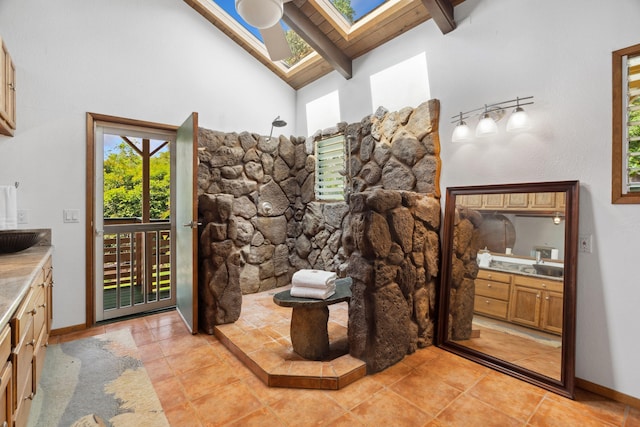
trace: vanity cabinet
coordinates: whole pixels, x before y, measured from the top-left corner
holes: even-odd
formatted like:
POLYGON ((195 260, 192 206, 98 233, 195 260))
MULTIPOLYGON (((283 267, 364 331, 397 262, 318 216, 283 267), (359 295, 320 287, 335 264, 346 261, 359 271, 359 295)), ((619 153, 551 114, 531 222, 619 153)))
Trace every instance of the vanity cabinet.
POLYGON ((0 36, 0 133, 8 136, 12 136, 16 127, 16 106, 15 101, 16 97, 15 74, 15 66, 4 42, 0 36))
POLYGON ((12 365, 13 385, 13 419, 16 427, 26 426, 28 418, 32 400, 36 392, 37 384, 41 373, 46 351, 52 315, 50 302, 52 285, 52 274, 51 257, 48 257, 44 265, 30 285, 26 294, 12 318, 10 324, 12 349, 10 359, 12 365))
POLYGON ((509 321, 556 334, 562 334, 563 282, 544 278, 514 275, 509 306, 509 321))
POLYGON ((508 320, 508 308, 510 296, 510 288, 513 275, 494 271, 479 269, 475 283, 474 312, 491 317, 503 320, 508 320))
POLYGON ((0 371, 0 425, 5 426, 12 426, 13 418, 13 370, 11 361, 9 360, 11 353, 12 346, 11 337, 11 329, 9 325, 5 325, 0 335, 0 360, 2 360, 3 367, 0 371))

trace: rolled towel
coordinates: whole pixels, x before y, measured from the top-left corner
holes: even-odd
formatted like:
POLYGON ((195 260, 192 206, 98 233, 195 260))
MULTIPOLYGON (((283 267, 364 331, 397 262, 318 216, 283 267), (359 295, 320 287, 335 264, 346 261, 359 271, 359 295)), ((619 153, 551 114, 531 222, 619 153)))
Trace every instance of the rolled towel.
POLYGON ((296 271, 292 277, 292 286, 301 286, 309 288, 317 288, 324 289, 328 286, 334 284, 337 277, 336 272, 331 272, 319 270, 301 269, 303 270, 296 271))
POLYGON ((293 286, 290 291, 291 296, 296 297, 318 299, 324 300, 335 294, 335 284, 334 284, 325 289, 304 287, 298 286, 293 286))

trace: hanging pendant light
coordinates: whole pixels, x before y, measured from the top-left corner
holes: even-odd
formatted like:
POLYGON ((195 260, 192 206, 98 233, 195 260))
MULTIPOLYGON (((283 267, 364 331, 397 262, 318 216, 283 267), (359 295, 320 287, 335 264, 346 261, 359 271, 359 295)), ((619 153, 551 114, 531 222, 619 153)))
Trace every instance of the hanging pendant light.
POLYGON ((486 104, 484 113, 476 128, 476 137, 487 137, 496 134, 498 131, 497 125, 494 119, 490 117, 488 112, 486 104))
POLYGON ((468 142, 472 140, 473 135, 470 128, 463 120, 463 115, 461 111, 460 115, 460 119, 452 134, 452 142, 468 142))
POLYGON ((528 116, 524 110, 520 105, 519 98, 516 98, 516 107, 509 119, 506 128, 506 132, 517 132, 526 130, 530 129, 531 125, 528 116))

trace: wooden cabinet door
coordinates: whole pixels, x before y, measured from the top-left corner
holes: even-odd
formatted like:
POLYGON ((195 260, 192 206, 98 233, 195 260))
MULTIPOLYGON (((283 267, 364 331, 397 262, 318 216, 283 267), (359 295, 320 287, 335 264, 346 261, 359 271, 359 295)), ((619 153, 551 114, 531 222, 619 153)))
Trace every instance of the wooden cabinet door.
POLYGON ((527 209, 529 202, 529 193, 513 193, 506 195, 506 207, 510 209, 527 209))
POLYGON ((541 291, 531 288, 514 285, 512 287, 511 300, 509 306, 509 320, 526 326, 539 327, 540 321, 541 291))
POLYGON ((556 209, 556 193, 530 193, 530 208, 535 209, 556 209))
POLYGON ((489 209, 497 209, 504 208, 504 194, 485 194, 484 197, 484 208, 489 209))
POLYGON ((11 362, 6 362, 0 374, 0 421, 1 425, 12 426, 13 422, 12 418, 13 412, 13 384, 12 367, 11 362))
POLYGON ((561 334, 563 325, 563 294, 556 292, 544 292, 542 301, 541 316, 541 327, 545 330, 554 333, 561 334))
POLYGON ((460 195, 456 197, 456 203, 457 205, 469 208, 478 208, 476 209, 482 208, 483 204, 483 195, 460 195))
POLYGON ((11 129, 15 129, 15 66, 3 41, 0 39, 0 99, 0 118, 2 122, 2 127, 9 129, 4 129, 2 133, 7 134, 11 134, 11 129))

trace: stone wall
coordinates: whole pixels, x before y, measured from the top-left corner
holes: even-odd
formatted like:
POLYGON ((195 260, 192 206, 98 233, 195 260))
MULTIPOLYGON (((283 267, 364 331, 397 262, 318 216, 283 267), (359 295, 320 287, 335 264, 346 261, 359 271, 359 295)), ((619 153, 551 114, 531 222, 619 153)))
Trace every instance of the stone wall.
POLYGON ((315 201, 314 189, 315 173, 314 140, 342 132, 347 136, 350 152, 348 164, 349 180, 349 193, 380 189, 412 191, 439 196, 438 180, 440 163, 437 127, 439 104, 437 100, 431 100, 414 109, 408 108, 389 113, 382 108, 355 124, 341 123, 307 138, 281 136, 270 139, 251 133, 224 133, 203 129, 199 130, 198 204, 200 228, 199 281, 200 323, 205 331, 212 333, 214 325, 233 322, 240 316, 242 295, 271 289, 289 284, 292 273, 304 267, 335 271, 342 277, 346 275, 347 255, 343 247, 344 233, 351 227, 345 223, 349 207, 345 202, 330 203, 315 201))
POLYGON ((439 246, 440 204, 436 198, 418 193, 377 189, 370 192, 352 194, 349 205, 350 211, 343 236, 343 243, 348 259, 347 275, 352 278, 352 299, 350 304, 348 332, 351 355, 365 361, 369 372, 377 372, 400 361, 405 355, 432 344, 434 331, 436 294, 436 280, 439 269, 439 246))
POLYGON ((480 237, 478 229, 483 220, 479 212, 465 208, 458 207, 455 213, 453 236, 453 252, 452 256, 449 322, 450 327, 448 333, 451 340, 465 340, 471 338, 475 287, 475 281, 478 271, 478 265, 476 259, 477 253, 480 247, 480 237))

